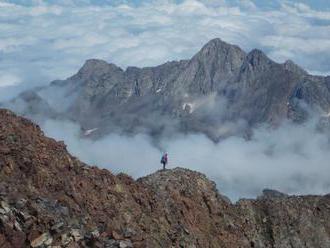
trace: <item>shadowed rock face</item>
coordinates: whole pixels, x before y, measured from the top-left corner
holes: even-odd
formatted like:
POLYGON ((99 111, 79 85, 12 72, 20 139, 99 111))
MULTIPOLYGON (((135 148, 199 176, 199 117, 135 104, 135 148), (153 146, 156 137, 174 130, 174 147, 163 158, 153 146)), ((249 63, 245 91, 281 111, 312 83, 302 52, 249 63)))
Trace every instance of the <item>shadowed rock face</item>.
POLYGON ((202 174, 187 169, 177 168, 171 170, 159 171, 136 181, 124 174, 114 175, 107 170, 88 166, 72 156, 67 152, 64 144, 44 136, 39 127, 28 120, 17 116, 7 110, 0 110, 0 247, 148 247, 152 248, 163 247, 311 247, 330 247, 330 196, 288 196, 275 191, 265 190, 264 195, 256 200, 241 200, 234 205, 216 190, 215 184, 202 174))
POLYGON ((165 134, 171 134, 174 130, 184 132, 200 132, 204 133, 214 140, 232 135, 243 134, 252 127, 262 123, 267 123, 275 126, 285 119, 289 118, 297 122, 302 122, 307 119, 311 110, 318 115, 327 115, 330 108, 329 77, 312 76, 291 61, 279 64, 271 60, 261 51, 256 49, 247 54, 237 46, 229 44, 219 39, 214 39, 209 42, 194 56, 189 60, 169 62, 159 66, 143 68, 129 67, 125 70, 101 60, 87 60, 77 74, 65 80, 53 82, 50 86, 35 90, 35 98, 23 95, 13 100, 8 106, 20 114, 39 120, 41 116, 66 118, 79 122, 85 130, 98 128, 92 135, 99 137, 110 132, 118 132, 131 133, 146 132, 154 136, 165 134))

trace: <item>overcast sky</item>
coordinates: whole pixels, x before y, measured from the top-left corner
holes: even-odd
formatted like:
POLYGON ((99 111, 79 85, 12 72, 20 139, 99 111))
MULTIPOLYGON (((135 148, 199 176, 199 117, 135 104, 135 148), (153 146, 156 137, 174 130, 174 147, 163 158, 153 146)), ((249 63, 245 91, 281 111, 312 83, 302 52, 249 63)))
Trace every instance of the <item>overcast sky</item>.
POLYGON ((56 1, 30 0, 2 1, 0 3, 0 84, 1 88, 0 100, 9 96, 19 90, 46 83, 52 80, 65 78, 75 73, 82 65, 86 59, 93 58, 104 59, 124 67, 131 65, 138 66, 147 66, 156 65, 171 60, 189 58, 200 49, 202 45, 212 38, 219 37, 226 41, 240 46, 247 51, 257 47, 264 50, 270 57, 279 62, 291 59, 309 71, 320 74, 330 74, 330 1, 326 0, 277 1, 249 0, 190 0, 182 1, 148 0, 144 1, 130 0, 62 0, 56 1))

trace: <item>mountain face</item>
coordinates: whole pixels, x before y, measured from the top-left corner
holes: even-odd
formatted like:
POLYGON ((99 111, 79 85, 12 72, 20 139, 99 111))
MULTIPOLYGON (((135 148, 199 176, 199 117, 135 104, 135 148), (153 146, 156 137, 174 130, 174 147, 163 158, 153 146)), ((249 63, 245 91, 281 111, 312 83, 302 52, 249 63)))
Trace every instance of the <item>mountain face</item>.
POLYGON ((0 247, 7 247, 142 247, 152 248, 163 247, 280 247, 330 247, 330 196, 290 196, 271 190, 265 190, 263 195, 255 200, 241 200, 234 204, 216 190, 215 184, 200 173, 180 168, 156 172, 148 176, 135 180, 124 174, 114 175, 107 170, 89 166, 81 162, 67 152, 64 144, 44 136, 39 127, 28 120, 15 115, 10 111, 0 109, 0 247))
POLYGON ((66 80, 52 82, 49 86, 26 92, 6 105, 4 105, 23 115, 31 117, 35 120, 40 120, 44 118, 59 118, 68 119, 78 122, 84 130, 93 130, 93 137, 99 137, 110 132, 120 132, 129 133, 146 132, 154 136, 168 135, 175 131, 186 132, 202 132, 214 140, 231 135, 244 134, 251 128, 263 123, 277 126, 284 120, 288 118, 299 123, 305 121, 312 112, 322 116, 328 114, 330 107, 330 77, 312 76, 291 61, 280 64, 276 63, 270 59, 260 50, 254 50, 247 54, 238 47, 227 43, 219 39, 214 39, 209 42, 194 56, 189 60, 169 62, 159 66, 143 68, 129 67, 125 70, 101 60, 87 60, 78 73, 66 80))

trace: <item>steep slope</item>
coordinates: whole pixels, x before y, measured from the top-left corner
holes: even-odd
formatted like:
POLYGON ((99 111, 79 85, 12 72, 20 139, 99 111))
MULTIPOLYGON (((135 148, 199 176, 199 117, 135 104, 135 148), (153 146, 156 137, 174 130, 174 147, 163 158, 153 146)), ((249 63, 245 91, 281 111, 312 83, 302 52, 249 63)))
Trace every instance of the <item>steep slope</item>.
POLYGON ((247 242, 235 231, 228 230, 225 224, 220 228, 214 223, 214 219, 223 222, 220 217, 214 216, 209 212, 210 204, 216 208, 217 213, 230 204, 222 200, 215 191, 214 184, 207 180, 205 176, 188 170, 178 169, 171 172, 159 172, 137 182, 124 175, 113 176, 109 171, 87 166, 67 153, 64 144, 45 137, 39 127, 27 120, 16 116, 11 112, 4 110, 0 110, 0 161, 1 167, 0 176, 1 180, 0 237, 1 247, 22 247, 26 246, 39 247, 43 245, 76 245, 88 247, 167 247, 186 245, 201 247, 216 247, 220 244, 247 242), (165 188, 157 189, 152 183, 158 176, 162 177, 165 188), (165 186, 173 187, 172 180, 181 181, 187 186, 169 189, 165 186), (220 241, 217 235, 220 229, 228 236, 228 240, 220 241), (188 185, 192 179, 196 180, 195 184, 188 185))
POLYGON ((232 94, 230 100, 230 118, 237 118, 234 116, 238 116, 252 125, 265 122, 273 124, 279 123, 287 117, 289 101, 298 82, 300 82, 308 73, 299 72, 288 69, 286 65, 276 63, 271 60, 260 50, 252 50, 247 56, 244 61, 240 71, 236 78, 233 79, 231 85, 232 94))
POLYGON ((106 170, 88 166, 73 157, 67 152, 64 144, 45 137, 39 127, 28 120, 17 116, 6 110, 0 110, 0 247, 99 247, 255 247, 330 247, 330 196, 315 196, 293 197, 269 190, 265 191, 263 196, 256 200, 242 200, 235 204, 230 203, 226 198, 218 193, 213 182, 200 173, 180 168, 157 172, 136 181, 126 175, 120 174, 116 176, 106 170))
POLYGON ((231 78, 238 73, 246 55, 239 47, 226 43, 219 39, 214 39, 210 41, 194 56, 192 58, 184 69, 176 79, 173 84, 169 86, 169 90, 172 89, 172 94, 175 95, 179 93, 201 96, 209 94, 215 91, 231 78))
POLYGON ((38 121, 43 118, 64 118, 78 122, 84 130, 94 129, 93 137, 99 137, 112 132, 134 133, 145 132, 155 137, 162 135, 171 135, 173 131, 186 132, 203 132, 215 141, 226 136, 244 134, 251 128, 263 123, 267 123, 275 126, 288 118, 298 122, 302 122, 309 118, 311 111, 316 115, 325 115, 329 112, 330 104, 329 77, 312 76, 291 61, 280 64, 276 63, 267 57, 263 52, 256 49, 247 54, 237 46, 229 44, 219 39, 212 39, 198 53, 189 60, 169 62, 159 66, 145 68, 129 67, 125 70, 101 60, 92 59, 87 61, 77 74, 65 80, 52 82, 50 86, 34 90, 34 97, 26 97, 26 93, 5 105, 18 113, 38 121))

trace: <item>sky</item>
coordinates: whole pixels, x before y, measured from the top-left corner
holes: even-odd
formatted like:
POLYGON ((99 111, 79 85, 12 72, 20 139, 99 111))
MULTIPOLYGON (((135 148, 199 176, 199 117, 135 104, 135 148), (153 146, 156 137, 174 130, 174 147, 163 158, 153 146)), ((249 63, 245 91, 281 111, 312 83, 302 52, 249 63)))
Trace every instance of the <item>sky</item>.
POLYGON ((280 1, 242 0, 182 0, 178 1, 164 0, 57 0, 0 0, 0 101, 11 97, 23 90, 39 85, 44 85, 55 79, 64 79, 74 74, 83 64, 86 59, 99 58, 116 64, 124 68, 128 66, 154 66, 170 60, 188 59, 210 39, 218 37, 230 43, 238 45, 247 51, 257 48, 261 49, 275 61, 280 62, 291 59, 313 74, 329 75, 330 69, 330 2, 323 0, 280 1))

